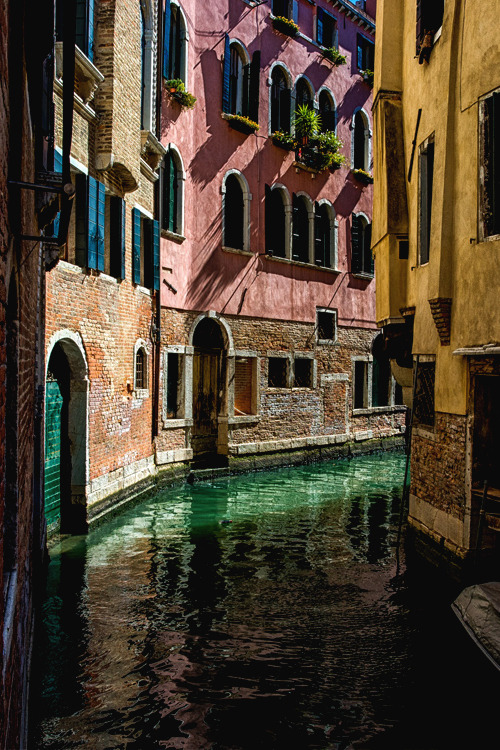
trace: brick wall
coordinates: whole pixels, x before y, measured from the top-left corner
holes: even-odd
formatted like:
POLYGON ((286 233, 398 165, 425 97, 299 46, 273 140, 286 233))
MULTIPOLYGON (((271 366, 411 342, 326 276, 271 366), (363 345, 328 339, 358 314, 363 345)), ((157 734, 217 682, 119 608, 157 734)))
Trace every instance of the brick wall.
POLYGON ((436 413, 434 432, 418 427, 414 428, 412 439, 411 468, 411 494, 424 501, 462 521, 464 517, 465 505, 466 417, 452 414, 436 413))

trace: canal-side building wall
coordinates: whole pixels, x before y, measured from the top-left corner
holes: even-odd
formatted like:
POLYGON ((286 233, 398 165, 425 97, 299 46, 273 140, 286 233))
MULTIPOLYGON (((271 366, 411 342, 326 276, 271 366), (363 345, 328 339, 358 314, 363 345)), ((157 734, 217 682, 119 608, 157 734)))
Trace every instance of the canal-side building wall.
MULTIPOLYGON (((165 152, 157 139, 156 78, 158 5, 152 0, 103 0, 78 4, 84 15, 77 29, 73 140, 71 155, 72 178, 76 192, 67 243, 47 283, 46 320, 47 415, 45 490, 45 508, 49 527, 72 533, 83 531, 102 500, 146 487, 155 473, 153 442, 155 374, 158 359, 155 353, 156 302, 159 285, 158 235, 154 198, 158 161, 165 152)), ((56 23, 56 58, 54 88, 56 135, 56 163, 62 147, 63 37, 56 23)), ((58 14, 64 3, 57 3, 58 14)))
POLYGON ((229 3, 224 0, 202 9, 194 0, 171 0, 164 6, 171 32, 164 46, 164 75, 161 141, 167 151, 160 170, 162 349, 160 427, 155 449, 159 466, 212 451, 232 458, 267 455, 267 459, 295 450, 318 449, 401 435, 404 418, 399 391, 391 380, 375 339, 375 286, 368 240, 371 220, 372 98, 368 69, 373 63, 375 2, 363 9, 351 2, 229 3), (305 168, 305 151, 281 149, 272 137, 277 127, 294 136, 294 111, 304 99, 324 118, 323 128, 336 130, 345 163, 337 170, 305 168), (318 215, 326 210, 330 233, 328 258, 317 232, 318 215), (179 79, 196 100, 193 108, 185 107, 171 83, 179 79), (298 34, 289 37, 276 27, 275 15, 297 22, 298 34), (242 134, 237 114, 252 115, 259 127, 242 134), (328 45, 345 57, 344 64, 335 65, 322 54, 328 45), (307 212, 305 236, 300 234, 298 212, 307 212), (285 118, 275 99, 284 95, 288 108, 285 118), (283 244, 273 233, 273 224, 282 222, 283 244), (359 264, 361 233, 368 251, 359 264), (244 92, 248 84, 250 95, 246 108, 244 92))
POLYGON ((496 531, 499 493, 498 459, 500 319, 497 308, 500 235, 498 140, 500 88, 498 40, 499 20, 495 2, 399 2, 383 0, 378 4, 374 118, 375 188, 372 244, 377 278, 377 322, 383 329, 395 374, 405 391, 407 405, 413 404, 409 522, 422 535, 463 561, 478 549, 498 547, 496 531))
POLYGON ((46 174, 51 171, 51 124, 44 97, 50 94, 50 66, 53 50, 52 20, 53 4, 43 0, 34 7, 25 1, 0 2, 0 109, 0 490, 0 558, 1 582, 0 613, 0 747, 6 750, 26 745, 29 674, 33 639, 34 611, 43 563, 45 531, 42 515, 43 442, 42 435, 43 381, 43 302, 46 254, 39 238, 56 195, 44 189, 29 189, 32 184, 47 185, 46 174))

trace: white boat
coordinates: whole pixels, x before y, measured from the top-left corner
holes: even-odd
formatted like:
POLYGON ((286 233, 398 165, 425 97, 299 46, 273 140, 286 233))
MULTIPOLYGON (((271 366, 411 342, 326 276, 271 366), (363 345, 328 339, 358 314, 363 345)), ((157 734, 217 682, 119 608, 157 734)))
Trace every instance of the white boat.
POLYGON ((466 587, 451 605, 453 610, 470 636, 496 668, 500 670, 500 582, 490 582, 466 587))

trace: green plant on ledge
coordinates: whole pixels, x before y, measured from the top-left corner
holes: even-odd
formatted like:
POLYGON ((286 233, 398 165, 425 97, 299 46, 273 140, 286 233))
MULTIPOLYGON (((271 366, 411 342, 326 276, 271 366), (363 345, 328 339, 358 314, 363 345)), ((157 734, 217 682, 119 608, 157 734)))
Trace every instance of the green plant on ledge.
POLYGON ((272 140, 275 145, 289 151, 295 149, 297 145, 295 138, 289 133, 283 132, 285 131, 274 131, 271 135, 272 140))
POLYGON ((317 171, 323 171, 327 169, 338 169, 345 161, 345 157, 339 152, 343 145, 342 141, 337 137, 333 131, 325 131, 312 136, 309 140, 308 145, 298 150, 298 161, 308 167, 317 171))
POLYGON ((224 117, 232 128, 246 134, 250 134, 256 132, 259 128, 259 124, 248 117, 240 115, 232 114, 225 114, 224 117))
POLYGON ((180 79, 170 79, 164 82, 170 96, 176 100, 184 108, 189 109, 193 108, 197 100, 195 96, 185 90, 184 82, 180 79))
POLYGON ((297 141, 302 145, 306 145, 309 139, 319 133, 321 129, 321 118, 320 114, 306 104, 299 105, 295 115, 295 130, 297 141))
POLYGON ((354 177, 359 181, 365 184, 373 184, 373 176, 368 172, 362 169, 354 169, 353 172, 354 177))
POLYGON ((362 73, 363 80, 371 87, 373 87, 374 79, 374 71, 373 71, 369 69, 365 69, 362 73))
POLYGON ((321 52, 322 56, 332 62, 336 66, 338 66, 346 64, 347 60, 346 56, 341 54, 337 48, 333 47, 329 47, 322 50, 321 52))
POLYGON ((281 16, 275 16, 272 20, 273 27, 278 31, 284 34, 289 36, 294 37, 299 33, 299 29, 298 25, 291 20, 285 17, 281 16))

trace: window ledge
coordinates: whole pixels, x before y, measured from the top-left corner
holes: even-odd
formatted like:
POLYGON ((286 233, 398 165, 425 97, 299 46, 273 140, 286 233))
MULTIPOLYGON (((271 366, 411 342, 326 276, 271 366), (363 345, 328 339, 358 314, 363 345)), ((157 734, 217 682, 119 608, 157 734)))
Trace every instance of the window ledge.
POLYGON ((385 413, 400 413, 405 411, 407 408, 403 405, 389 405, 385 406, 376 406, 361 408, 353 409, 353 416, 365 416, 374 414, 385 413))
POLYGON ((150 182, 155 183, 159 178, 159 174, 155 172, 145 160, 141 155, 140 164, 141 174, 143 174, 150 182))
POLYGON ((500 234, 495 234, 493 235, 488 235, 480 238, 480 239, 477 244, 492 242, 498 242, 500 239, 500 234))
POLYGON ((374 275, 366 273, 352 273, 352 276, 359 279, 364 280, 370 281, 374 279, 374 275))
POLYGON ((184 235, 176 233, 162 228, 161 233, 161 237, 167 239, 174 241, 179 244, 181 244, 187 239, 184 235))
POLYGON ((338 339, 317 339, 317 344, 319 345, 334 346, 332 345, 340 344, 339 343, 338 339))
MULTIPOLYGON (((75 76, 80 96, 85 106, 93 99, 98 86, 104 81, 104 76, 78 46, 75 45, 75 76)), ((57 79, 63 79, 63 42, 59 41, 55 43, 56 66, 56 70, 55 74, 57 79)))
POLYGON ((150 297, 152 296, 152 290, 140 285, 138 285, 136 284, 135 286, 137 290, 141 292, 143 294, 150 297))
POLYGON ((250 251, 233 248, 225 246, 222 246, 222 251, 239 255, 250 257, 254 256, 254 253, 250 251))
POLYGON ((412 434, 417 436, 427 438, 431 440, 435 441, 437 440, 437 436, 434 430, 434 428, 429 425, 413 424, 412 429, 412 434))
POLYGON ((134 398, 137 400, 143 400, 149 398, 149 389, 141 389, 135 388, 134 391, 134 398))
POLYGON ((278 262, 311 269, 322 271, 329 273, 338 275, 342 272, 338 269, 321 266, 311 263, 293 260, 288 258, 283 258, 272 255, 266 253, 264 256, 268 261, 278 262))
POLYGON ((168 419, 163 418, 163 425, 164 429, 173 429, 184 428, 193 426, 193 419, 177 418, 168 419))
POLYGON ((237 415, 226 418, 229 425, 234 425, 257 424, 260 420, 260 416, 256 415, 237 415))

